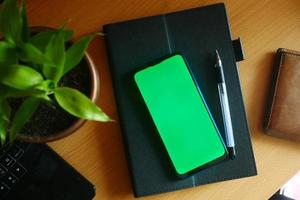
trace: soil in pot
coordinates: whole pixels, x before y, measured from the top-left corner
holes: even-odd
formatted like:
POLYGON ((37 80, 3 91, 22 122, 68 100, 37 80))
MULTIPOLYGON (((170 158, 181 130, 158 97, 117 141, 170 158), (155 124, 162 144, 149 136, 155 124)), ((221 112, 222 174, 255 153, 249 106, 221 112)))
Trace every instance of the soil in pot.
MULTIPOLYGON (((35 136, 33 135, 45 136, 49 136, 66 129, 76 122, 79 118, 74 117, 62 109, 55 101, 53 97, 54 104, 50 106, 41 101, 41 103, 36 111, 28 122, 24 126, 20 132, 24 135, 35 136)), ((58 85, 62 86, 74 88, 80 91, 89 97, 91 94, 91 74, 89 68, 87 67, 88 63, 84 58, 78 66, 77 66, 63 77, 58 85)), ((12 109, 12 117, 23 100, 17 99, 12 99, 10 102, 12 109)))

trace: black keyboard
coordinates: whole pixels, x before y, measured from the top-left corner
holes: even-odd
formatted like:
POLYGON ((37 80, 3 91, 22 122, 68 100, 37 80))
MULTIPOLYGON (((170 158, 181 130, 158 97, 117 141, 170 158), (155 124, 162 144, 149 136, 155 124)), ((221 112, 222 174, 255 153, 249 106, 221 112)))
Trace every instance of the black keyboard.
POLYGON ((20 160, 30 145, 29 143, 25 143, 18 142, 11 144, 7 144, 2 147, 1 146, 0 163, 0 199, 6 195, 11 190, 12 190, 22 177, 26 174, 27 170, 20 160))
POLYGON ((0 200, 91 200, 95 194, 95 189, 93 185, 50 148, 44 144, 13 142, 15 143, 6 145, 0 148, 0 200))

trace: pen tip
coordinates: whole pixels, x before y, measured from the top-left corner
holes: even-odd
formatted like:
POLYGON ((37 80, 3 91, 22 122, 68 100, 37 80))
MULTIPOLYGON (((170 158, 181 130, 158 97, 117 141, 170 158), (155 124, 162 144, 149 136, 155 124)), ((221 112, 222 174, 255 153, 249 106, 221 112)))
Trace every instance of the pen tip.
POLYGON ((217 57, 219 57, 219 55, 218 50, 215 50, 217 57))
POLYGON ((217 50, 215 50, 216 54, 217 60, 220 60, 220 58, 219 54, 217 50))

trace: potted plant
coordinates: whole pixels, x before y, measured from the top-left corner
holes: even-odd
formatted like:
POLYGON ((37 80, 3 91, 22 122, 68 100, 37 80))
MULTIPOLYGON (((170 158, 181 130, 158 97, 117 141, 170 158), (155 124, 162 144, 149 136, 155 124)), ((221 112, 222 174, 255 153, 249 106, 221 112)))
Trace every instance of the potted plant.
POLYGON ((46 142, 66 136, 83 124, 83 120, 110 121, 110 119, 92 100, 96 99, 98 88, 98 84, 96 71, 90 58, 85 52, 90 42, 96 34, 92 34, 81 38, 73 43, 69 41, 74 32, 66 29, 64 25, 58 29, 44 30, 31 30, 28 25, 24 0, 19 6, 17 0, 4 0, 0 10, 0 31, 2 38, 0 41, 0 139, 3 144, 9 138, 11 142, 17 137, 21 139, 33 142, 46 142), (91 96, 91 100, 86 96, 91 96))

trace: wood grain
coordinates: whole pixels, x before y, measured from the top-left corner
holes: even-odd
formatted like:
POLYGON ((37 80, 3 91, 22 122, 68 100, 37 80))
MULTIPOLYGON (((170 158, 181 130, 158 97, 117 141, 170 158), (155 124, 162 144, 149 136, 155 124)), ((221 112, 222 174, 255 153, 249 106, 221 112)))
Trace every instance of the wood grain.
MULTIPOLYGON (((259 1, 253 0, 225 0, 233 38, 240 36, 243 42, 246 60, 239 64, 239 70, 243 93, 250 126, 259 176, 217 183, 179 191, 144 198, 144 199, 163 200, 175 199, 180 200, 190 200, 197 199, 214 200, 218 199, 231 200, 255 200, 266 199, 273 193, 300 168, 300 144, 292 141, 287 141, 267 136, 262 132, 262 124, 272 69, 273 55, 277 48, 284 47, 300 51, 300 0, 263 0, 259 1)), ((59 141, 50 144, 56 151, 92 182, 94 183, 97 189, 95 200, 116 199, 133 199, 132 191, 122 141, 121 133, 115 103, 105 47, 103 38, 99 37, 92 42, 89 51, 97 67, 101 77, 101 94, 98 104, 111 116, 118 121, 113 123, 107 123, 87 122, 84 127, 71 136, 59 141)), ((92 32, 101 30, 103 24, 153 15, 216 3, 220 1, 206 0, 117 0, 113 1, 107 0, 68 0, 64 1, 58 0, 27 0, 30 25, 57 27, 70 19, 69 27, 75 29, 77 37, 92 32)))

